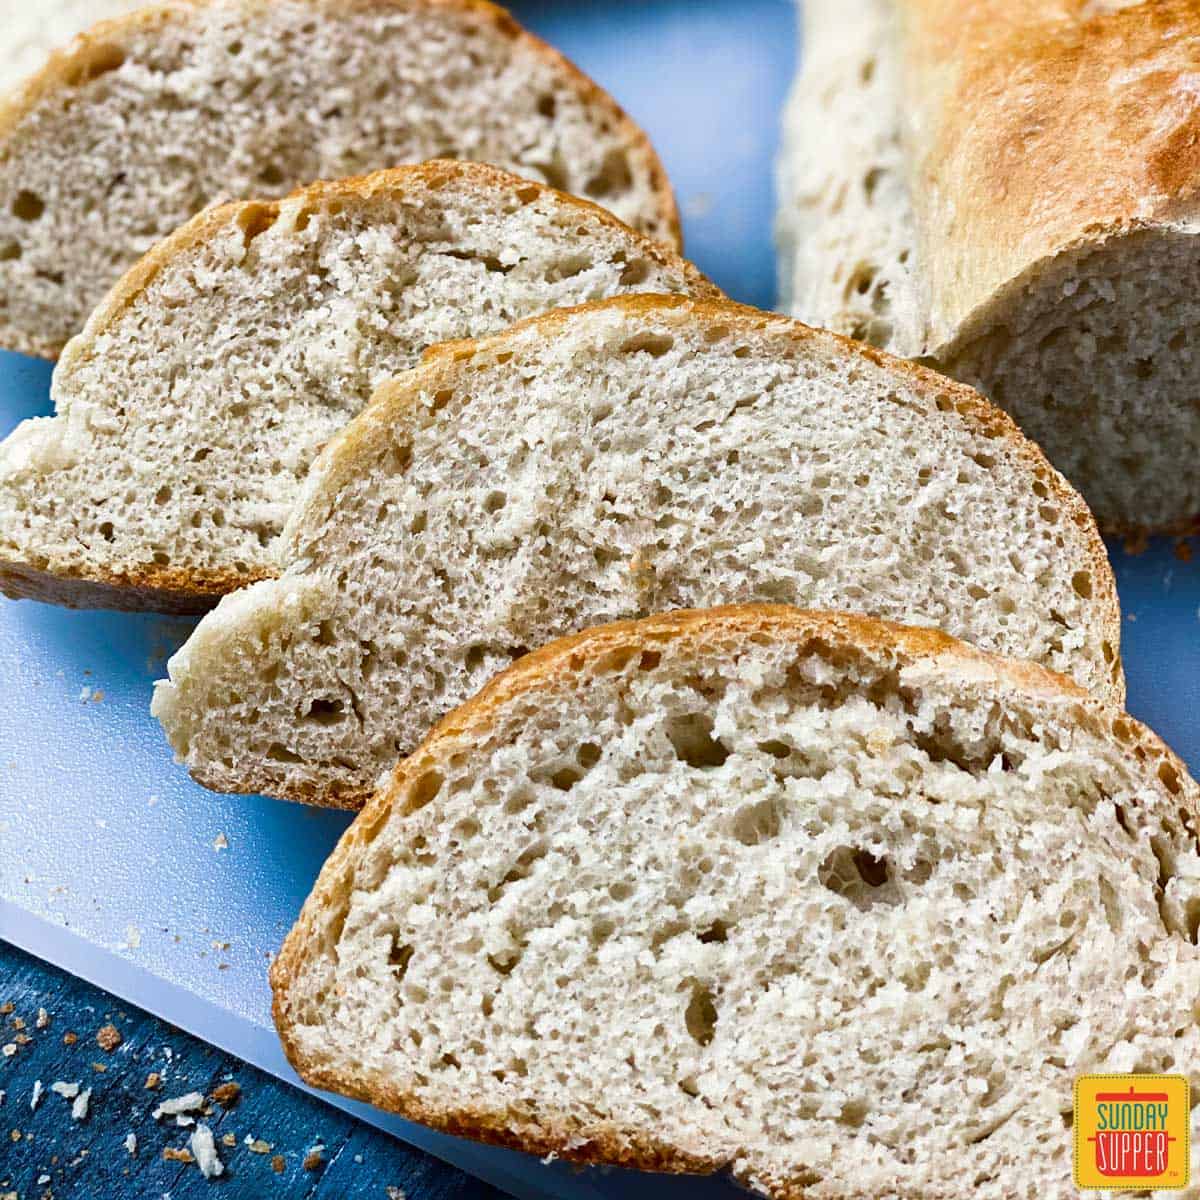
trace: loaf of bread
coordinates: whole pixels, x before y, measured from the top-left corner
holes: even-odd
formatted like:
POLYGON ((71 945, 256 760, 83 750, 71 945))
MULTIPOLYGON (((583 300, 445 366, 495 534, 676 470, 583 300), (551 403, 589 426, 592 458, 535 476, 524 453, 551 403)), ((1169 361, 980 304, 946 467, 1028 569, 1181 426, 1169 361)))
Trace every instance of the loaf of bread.
POLYGON ((788 312, 908 356, 920 357, 981 390, 1009 413, 1089 501, 1102 527, 1115 531, 1188 531, 1200 515, 1200 419, 1196 403, 1200 372, 1192 309, 1200 277, 1200 206, 1194 185, 1200 165, 1200 100, 1194 85, 1200 10, 1192 0, 805 0, 804 68, 789 109, 781 178, 782 283, 788 312))
POLYGON ((42 67, 51 52, 65 45, 76 35, 97 22, 123 14, 144 6, 146 0, 35 0, 0 0, 0 92, 9 90, 42 67))
POLYGON ((1073 1079, 1082 1072, 1175 1072, 1200 1085, 1200 948, 1200 793, 1177 758, 1137 722, 1032 665, 990 658, 944 636, 850 617, 753 607, 662 616, 590 631, 529 655, 447 719, 378 791, 331 856, 272 970, 275 1018, 288 1057, 308 1083, 362 1099, 443 1130, 568 1159, 677 1171, 722 1171, 777 1199, 1070 1198, 1073 1079))
POLYGON ((305 189, 282 202, 242 202, 205 212, 151 252, 125 277, 62 356, 53 380, 57 417, 28 421, 0 446, 0 590, 80 606, 200 612, 234 588, 277 573, 272 547, 317 450, 366 403, 376 385, 413 365, 431 342, 489 332, 546 309, 626 292, 720 294, 689 264, 596 206, 481 164, 433 162, 305 189))
POLYGON ((213 201, 280 195, 309 182, 439 157, 487 161, 602 203, 629 224, 658 239, 677 243, 679 223, 670 187, 651 145, 608 95, 487 0, 171 0, 92 27, 0 105, 0 347, 54 357, 112 285, 151 246, 213 201))
POLYGON ((615 618, 724 603, 773 600, 813 607, 854 609, 947 629, 979 644, 1051 665, 1115 700, 1123 694, 1115 589, 1102 544, 1084 505, 1007 418, 959 384, 826 333, 731 303, 637 296, 547 315, 488 339, 433 348, 421 367, 388 386, 320 456, 280 543, 285 574, 224 599, 171 661, 153 704, 180 759, 206 786, 351 807, 449 711, 510 661, 558 636, 615 618))

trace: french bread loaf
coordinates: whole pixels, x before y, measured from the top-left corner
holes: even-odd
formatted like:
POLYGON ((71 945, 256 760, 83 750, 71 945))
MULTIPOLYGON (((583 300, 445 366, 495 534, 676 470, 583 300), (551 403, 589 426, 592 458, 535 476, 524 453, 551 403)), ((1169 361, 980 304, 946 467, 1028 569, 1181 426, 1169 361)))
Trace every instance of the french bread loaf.
POLYGON ((277 573, 272 548, 317 450, 368 401, 374 386, 411 366, 431 342, 489 332, 544 310, 629 291, 719 293, 689 264, 596 206, 481 164, 437 161, 304 189, 282 202, 239 202, 203 213, 151 252, 117 286, 60 359, 52 382, 57 417, 28 421, 0 446, 0 590, 77 606, 202 612, 226 591, 277 573))
POLYGON ((598 201, 644 233, 677 244, 678 218, 669 184, 647 139, 606 93, 487 0, 169 0, 95 26, 54 57, 0 106, 0 346, 54 358, 114 282, 148 249, 208 204, 227 199, 282 195, 315 179, 338 178, 438 157, 487 161, 598 201))
POLYGON ((1200 356, 1194 345, 1193 299, 1200 281, 1200 209, 1194 184, 1200 164, 1200 106, 1194 86, 1200 9, 1190 0, 805 0, 804 67, 789 108, 781 175, 781 281, 788 312, 910 357, 919 357, 978 388, 1008 412, 1088 500, 1104 530, 1189 532, 1200 513, 1200 478, 1192 467, 1200 453, 1200 356))
POLYGON ((153 704, 177 753, 198 781, 218 790, 256 792, 322 804, 360 805, 382 773, 418 744, 434 723, 510 661, 560 635, 616 618, 720 603, 770 600, 853 609, 948 629, 980 644, 1053 665, 1114 700, 1123 695, 1115 588, 1101 542, 1085 506, 1006 417, 959 384, 796 322, 729 303, 638 295, 549 314, 490 338, 434 347, 419 368, 383 387, 372 403, 318 458, 280 543, 284 575, 224 598, 171 661, 153 704))
POLYGON ((1136 721, 1033 665, 993 659, 933 631, 906 630, 852 617, 756 607, 665 616, 589 631, 526 657, 452 715, 383 785, 334 850, 272 970, 275 1019, 289 1060, 309 1083, 364 1100, 437 1128, 543 1154, 667 1171, 722 1171, 777 1200, 1072 1200, 1072 1086, 1078 1073, 1179 1073, 1200 1085, 1200 861, 1198 791, 1180 761, 1136 721))

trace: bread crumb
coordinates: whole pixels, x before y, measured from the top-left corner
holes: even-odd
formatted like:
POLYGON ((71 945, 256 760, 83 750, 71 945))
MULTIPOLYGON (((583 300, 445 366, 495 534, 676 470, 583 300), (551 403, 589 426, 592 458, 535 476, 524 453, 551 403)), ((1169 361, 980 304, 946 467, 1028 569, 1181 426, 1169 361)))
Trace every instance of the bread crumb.
POLYGON ((108 1070, 108 1066, 101 1062, 93 1062, 91 1065, 93 1071, 100 1073, 104 1073, 108 1070))
POLYGON ((228 840, 225 834, 222 832, 217 835, 212 844, 215 851, 219 852, 228 848, 229 844, 228 840))
POLYGON ((90 1098, 93 1091, 89 1088, 82 1091, 74 1100, 71 1112, 72 1119, 78 1122, 86 1120, 89 1112, 90 1098))
POLYGON ((121 1045, 123 1040, 120 1032, 112 1023, 104 1025, 97 1033, 96 1040, 101 1049, 107 1052, 111 1052, 121 1045))
POLYGON ((307 1171, 317 1171, 323 1164, 323 1158, 320 1149, 313 1147, 306 1155, 303 1161, 303 1169, 307 1171))
POLYGON ((178 1149, 171 1147, 164 1147, 162 1154, 163 1160, 190 1163, 195 1161, 191 1153, 186 1149, 178 1149))
POLYGON ((245 1144, 252 1153, 261 1154, 267 1154, 273 1149, 273 1145, 268 1143, 264 1140, 255 1138, 251 1135, 247 1135, 245 1139, 245 1144))
POLYGON ((137 1150, 137 1138, 135 1133, 131 1132, 125 1138, 123 1143, 124 1147, 130 1156, 136 1156, 137 1150))
POLYGON ((283 1157, 279 1155, 275 1155, 271 1160, 271 1164, 272 1168, 275 1173, 283 1173, 286 1165, 283 1157))
POLYGON ((76 1044, 78 1039, 77 1034, 72 1031, 69 1031, 63 1035, 63 1044, 70 1046, 76 1044))
POLYGON ((238 1083, 229 1081, 214 1088, 210 1098, 226 1110, 233 1108, 239 1101, 241 1097, 241 1089, 238 1083))
POLYGON ((44 1007, 39 1007, 35 1023, 36 1029, 46 1029, 50 1024, 50 1018, 48 1012, 44 1007))
POLYGON ((220 1176, 224 1171, 224 1166, 216 1149, 212 1132, 208 1125, 202 1123, 197 1126, 190 1139, 191 1150, 202 1173, 207 1180, 220 1176))
POLYGON ((402 1188, 390 1186, 386 1190, 388 1200, 407 1200, 406 1194, 402 1188))
POLYGON ((78 1095, 80 1090, 80 1085, 77 1083, 68 1083, 64 1081, 57 1081, 51 1085, 51 1091, 60 1096, 67 1099, 72 1099, 78 1095))
POLYGON ((221 1140, 224 1145, 228 1147, 232 1147, 236 1146, 236 1135, 231 1132, 224 1134, 221 1140))
POLYGON ((15 1043, 11 1042, 0 1047, 0 1052, 6 1057, 13 1057, 17 1052, 17 1046, 15 1043))
POLYGON ((44 1089, 41 1079, 36 1079, 33 1085, 30 1106, 31 1111, 36 1109, 42 1098, 44 1089))
POLYGON ((5 1002, 0 1005, 0 1015, 10 1015, 14 1010, 15 1006, 13 1002, 5 1002))
POLYGON ((151 1112, 153 1119, 158 1120, 165 1116, 174 1116, 185 1113, 194 1112, 203 1108, 204 1104, 204 1096, 198 1092, 192 1092, 164 1101, 151 1112))
POLYGON ((92 698, 92 689, 86 686, 81 689, 78 699, 82 703, 87 703, 92 698))
POLYGON ((11 1023, 13 1028, 17 1030, 23 1030, 25 1027, 25 1023, 23 1019, 19 1017, 14 1017, 11 1023))
POLYGON ((162 1080, 158 1072, 150 1072, 143 1087, 148 1090, 156 1090, 161 1086, 162 1080))

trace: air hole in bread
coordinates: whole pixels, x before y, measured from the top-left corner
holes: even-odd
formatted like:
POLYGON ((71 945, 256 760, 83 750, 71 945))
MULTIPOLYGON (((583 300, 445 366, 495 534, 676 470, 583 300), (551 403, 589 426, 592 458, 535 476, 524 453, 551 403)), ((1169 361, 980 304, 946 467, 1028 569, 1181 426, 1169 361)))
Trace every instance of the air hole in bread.
POLYGON ((332 646, 336 644, 337 637, 333 621, 324 620, 317 623, 316 630, 313 639, 315 643, 325 646, 332 646))
POLYGON ((488 963, 500 974, 506 976, 510 974, 520 960, 521 954, 519 950, 513 948, 503 950, 496 954, 487 956, 488 963))
POLYGON ((268 759, 274 762, 285 763, 298 763, 302 761, 301 756, 295 753, 280 743, 276 742, 271 744, 267 752, 268 759))
POLYGON ((792 747, 787 743, 780 740, 770 739, 757 744, 758 749, 776 759, 787 759, 792 753, 792 747))
POLYGON ((0 243, 0 262, 17 260, 21 258, 23 253, 21 245, 14 240, 7 240, 0 243))
POLYGON ((728 927, 724 921, 718 919, 698 935, 698 940, 703 944, 725 943, 727 941, 728 927))
POLYGON ((414 811, 423 807, 432 801, 439 793, 443 784, 443 777, 438 771, 429 771, 417 779, 410 787, 409 796, 408 811, 414 811))
POLYGON ((693 981, 690 999, 685 1011, 685 1024, 688 1033, 699 1045, 708 1046, 714 1038, 718 1014, 711 988, 697 981, 693 981))
POLYGON ((746 846, 757 846, 772 840, 779 836, 782 824, 780 812, 776 803, 769 798, 743 806, 735 813, 732 825, 733 834, 737 841, 746 846))
POLYGON ((259 171, 259 178, 262 183, 270 187, 278 187, 284 183, 286 176, 283 170, 276 163, 268 163, 259 171))
POLYGON ((555 788, 562 791, 568 791, 578 783, 583 776, 582 772, 572 767, 565 767, 551 774, 550 781, 555 788))
POLYGON ((670 334, 657 334, 646 332, 630 338, 625 341, 621 348, 624 353, 631 354, 644 352, 654 357, 661 357, 670 351, 676 342, 670 334))
POLYGON ((501 510, 506 506, 508 499, 507 495, 503 492, 499 491, 493 491, 488 494, 484 501, 483 506, 485 512, 493 514, 501 510))
POLYGON ((1168 762, 1164 761, 1159 764, 1157 772, 1158 778, 1173 795, 1178 795, 1180 791, 1180 782, 1178 773, 1175 767, 1168 762))
POLYGON ((879 167, 874 167, 869 170, 864 177, 863 182, 863 189, 865 197, 869 201, 873 200, 876 189, 880 180, 885 174, 884 170, 879 167))
POLYGON ((557 111, 557 99, 553 93, 546 93, 539 97, 537 104, 537 111, 539 115, 548 119, 553 119, 557 111))
POLYGON ((891 881, 891 868, 886 858, 878 858, 868 850, 849 846, 839 846, 827 855, 818 870, 818 879, 824 887, 848 901, 862 912, 878 902, 895 903, 895 898, 887 887, 891 881))
POLYGON ((329 726, 338 723, 344 719, 345 713, 343 702, 339 699, 315 699, 310 705, 305 719, 322 726, 329 726))
POLYGON ((164 485, 157 490, 154 499, 155 505, 163 505, 167 503, 171 500, 173 494, 172 489, 169 485, 164 485))
POLYGON ((118 69, 122 66, 125 60, 125 53, 121 47, 109 44, 89 46, 86 56, 81 55, 71 66, 66 75, 67 82, 72 86, 80 86, 118 69))
POLYGON ((710 769, 722 766, 729 757, 730 751, 719 739, 712 737, 713 724, 710 716, 703 713, 692 713, 672 718, 667 723, 666 732, 677 757, 691 767, 701 769, 710 769))
POLYGON ((45 202, 39 195, 27 190, 21 190, 15 196, 12 205, 12 212, 19 220, 30 222, 38 220, 43 214, 45 210, 45 202))
POLYGON ((242 230, 244 246, 248 248, 254 240, 272 226, 276 218, 276 212, 271 205, 250 203, 244 206, 237 216, 237 225, 242 230))
POLYGON ((615 147, 606 154, 599 172, 586 182, 584 190, 586 195, 595 199, 605 198, 628 190, 632 183, 632 173, 626 151, 615 147))
POLYGON ((593 743, 582 743, 577 752, 577 760, 582 768, 589 770, 599 762, 602 754, 601 748, 593 743))
POLYGON ((403 980, 415 951, 413 946, 399 944, 394 934, 387 962, 397 981, 403 980))
POLYGON ((650 276, 651 266, 645 259, 636 259, 626 266, 619 278, 619 283, 624 286, 634 286, 642 284, 650 276))

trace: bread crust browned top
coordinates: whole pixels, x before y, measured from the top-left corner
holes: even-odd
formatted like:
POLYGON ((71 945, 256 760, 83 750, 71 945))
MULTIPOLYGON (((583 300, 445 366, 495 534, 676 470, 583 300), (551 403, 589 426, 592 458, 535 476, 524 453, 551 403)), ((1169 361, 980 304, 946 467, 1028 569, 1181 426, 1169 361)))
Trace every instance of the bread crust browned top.
POLYGON ((930 299, 928 349, 940 355, 972 335, 972 320, 1049 258, 1140 229, 1193 224, 1200 218, 1200 103, 1190 82, 1200 68, 1200 4, 1195 0, 1146 0, 1119 8, 1098 0, 889 0, 895 7, 904 49, 904 105, 922 266, 930 299))
MULTIPOLYGON (((1181 761, 1152 732, 1116 708, 1099 701, 1068 680, 1034 664, 992 656, 937 631, 896 626, 861 616, 807 611, 776 605, 748 605, 666 614, 608 625, 558 640, 524 658, 493 679, 479 694, 443 719, 417 751, 399 765, 339 841, 270 971, 274 1018, 288 1061, 309 1084, 364 1101, 440 1130, 494 1144, 583 1163, 609 1163, 647 1170, 703 1174, 729 1165, 684 1155, 664 1141, 631 1137, 627 1130, 578 1145, 549 1113, 539 1117, 540 1136, 516 1135, 492 1114, 474 1110, 467 1095, 454 1110, 438 1109, 397 1087, 393 1080, 319 1066, 301 1051, 294 1036, 293 988, 309 955, 320 952, 320 916, 327 906, 340 904, 352 888, 360 861, 395 809, 417 804, 416 785, 446 759, 488 739, 496 716, 517 698, 534 695, 602 658, 623 652, 633 656, 670 642, 687 644, 697 655, 717 653, 722 643, 749 636, 827 650, 887 656, 900 668, 918 665, 1032 702, 1061 705, 1073 720, 1109 731, 1196 813, 1198 792, 1181 761)), ((775 1200, 803 1200, 804 1189, 786 1180, 771 1189, 775 1200)))

